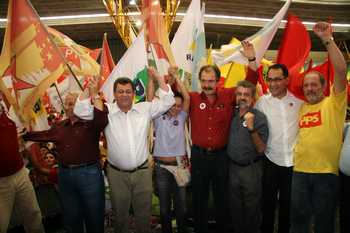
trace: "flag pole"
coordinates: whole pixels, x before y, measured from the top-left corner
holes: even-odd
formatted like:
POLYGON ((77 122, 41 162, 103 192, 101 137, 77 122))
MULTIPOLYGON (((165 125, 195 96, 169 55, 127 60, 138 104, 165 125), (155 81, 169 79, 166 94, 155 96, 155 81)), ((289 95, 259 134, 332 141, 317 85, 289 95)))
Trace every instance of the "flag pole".
POLYGON ((40 17, 37 13, 35 9, 31 3, 30 1, 26 0, 28 4, 32 9, 35 14, 39 20, 40 24, 42 25, 44 29, 47 34, 50 41, 53 45, 53 46, 57 51, 59 55, 65 64, 68 68, 69 71, 73 76, 79 87, 82 91, 84 90, 83 87, 79 81, 77 77, 70 66, 65 59, 60 50, 57 46, 55 42, 53 40, 51 35, 48 31, 46 27, 46 25, 41 22, 40 17))
POLYGON ((103 64, 104 61, 103 60, 104 55, 103 57, 104 45, 104 40, 107 40, 107 33, 105 32, 103 36, 102 45, 101 55, 100 62, 100 71, 99 75, 101 76, 102 74, 103 68, 101 64, 103 64))

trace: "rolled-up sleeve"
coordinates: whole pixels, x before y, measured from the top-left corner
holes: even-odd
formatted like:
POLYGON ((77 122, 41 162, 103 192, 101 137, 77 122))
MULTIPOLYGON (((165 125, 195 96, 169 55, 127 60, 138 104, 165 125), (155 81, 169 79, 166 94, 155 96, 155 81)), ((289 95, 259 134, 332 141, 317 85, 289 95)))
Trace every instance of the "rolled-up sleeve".
POLYGON ((161 89, 158 90, 159 95, 159 99, 157 98, 153 99, 152 103, 151 104, 151 115, 152 119, 154 119, 170 109, 175 103, 175 98, 170 86, 168 85, 169 90, 167 92, 161 89))
POLYGON ((78 98, 74 107, 74 114, 80 118, 84 120, 92 120, 94 117, 94 107, 91 103, 90 99, 79 100, 79 98, 78 98))

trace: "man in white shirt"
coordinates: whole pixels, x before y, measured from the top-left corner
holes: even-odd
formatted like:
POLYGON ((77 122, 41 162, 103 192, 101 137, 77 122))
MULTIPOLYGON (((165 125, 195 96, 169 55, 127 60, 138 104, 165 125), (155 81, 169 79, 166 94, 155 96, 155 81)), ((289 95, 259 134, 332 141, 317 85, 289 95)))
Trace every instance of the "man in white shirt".
POLYGON ((278 233, 282 233, 289 232, 290 222, 289 217, 291 193, 291 185, 293 165, 293 154, 292 150, 295 143, 298 130, 298 113, 303 101, 297 98, 287 90, 288 82, 288 70, 284 64, 275 64, 269 67, 267 81, 270 93, 261 97, 257 102, 255 107, 266 115, 268 121, 269 133, 269 137, 265 151, 266 157, 264 166, 263 185, 263 212, 262 233, 274 233, 274 216, 277 200, 279 203, 278 233))
MULTIPOLYGON (((145 102, 133 104, 135 93, 135 88, 133 82, 128 78, 118 78, 115 82, 113 87, 115 102, 106 104, 108 111, 108 124, 104 132, 107 140, 108 152, 108 158, 107 175, 110 186, 112 206, 116 214, 115 225, 115 232, 122 233, 129 233, 129 208, 132 203, 135 220, 136 233, 150 233, 150 228, 149 223, 151 215, 152 185, 152 176, 151 171, 148 167, 147 159, 149 154, 147 139, 150 122, 168 110, 175 102, 171 89, 164 81, 164 80, 152 67, 148 70, 150 78, 157 80, 159 87, 159 98, 155 99, 151 102, 145 102)), ((89 98, 84 100, 78 100, 74 111, 77 116, 87 119, 92 117, 93 109, 89 98)), ((103 105, 97 94, 97 83, 95 79, 90 86, 90 94, 95 107, 103 110, 103 105)))

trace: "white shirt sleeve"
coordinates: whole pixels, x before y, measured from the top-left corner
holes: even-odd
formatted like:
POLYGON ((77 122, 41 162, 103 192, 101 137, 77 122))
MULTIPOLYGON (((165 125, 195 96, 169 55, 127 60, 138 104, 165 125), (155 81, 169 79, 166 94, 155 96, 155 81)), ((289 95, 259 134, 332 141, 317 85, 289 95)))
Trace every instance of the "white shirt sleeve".
POLYGON ((74 114, 80 118, 84 120, 93 120, 94 114, 94 107, 91 103, 90 98, 82 100, 78 100, 80 99, 78 97, 75 105, 74 108, 74 114))
POLYGON ((156 118, 168 110, 175 104, 175 100, 174 95, 169 85, 168 84, 169 91, 167 92, 161 89, 158 89, 159 95, 159 99, 155 97, 151 103, 150 114, 151 112, 151 118, 154 119, 156 118))
POLYGON ((263 96, 261 96, 257 101, 258 102, 256 102, 254 107, 256 108, 254 109, 257 109, 262 112, 262 108, 261 104, 263 96))

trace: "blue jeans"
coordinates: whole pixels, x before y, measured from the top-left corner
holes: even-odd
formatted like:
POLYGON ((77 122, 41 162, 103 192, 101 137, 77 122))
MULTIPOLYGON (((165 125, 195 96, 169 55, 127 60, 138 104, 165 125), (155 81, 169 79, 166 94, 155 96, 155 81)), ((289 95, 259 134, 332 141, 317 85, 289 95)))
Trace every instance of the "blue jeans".
POLYGON ((335 229, 335 216, 337 200, 338 184, 338 175, 328 173, 320 174, 293 172, 291 202, 291 233, 309 233, 310 231, 312 217, 314 217, 314 233, 334 233, 335 229))
POLYGON ((62 201, 65 230, 70 233, 84 233, 84 224, 87 233, 104 233, 104 215, 105 199, 104 180, 100 166, 97 162, 96 164, 74 169, 59 167, 58 174, 58 183, 59 193, 62 201))
POLYGON ((158 189, 159 193, 160 211, 161 222, 162 228, 162 233, 172 233, 172 226, 171 222, 172 216, 172 211, 171 209, 172 205, 172 201, 174 202, 175 214, 176 215, 177 231, 179 233, 183 233, 187 232, 186 221, 185 214, 186 216, 186 192, 185 187, 179 187, 176 182, 174 176, 167 170, 165 168, 161 168, 158 163, 156 163, 155 170, 156 178, 156 182, 158 189))

